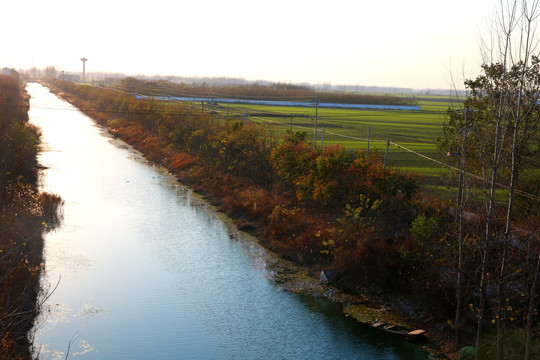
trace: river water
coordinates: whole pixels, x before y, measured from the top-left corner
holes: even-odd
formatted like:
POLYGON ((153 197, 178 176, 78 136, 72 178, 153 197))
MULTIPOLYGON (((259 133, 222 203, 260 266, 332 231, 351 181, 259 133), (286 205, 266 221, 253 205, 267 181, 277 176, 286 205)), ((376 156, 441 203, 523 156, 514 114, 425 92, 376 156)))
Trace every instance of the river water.
POLYGON ((43 149, 39 161, 45 167, 40 182, 42 189, 59 195, 65 200, 63 225, 46 234, 44 286, 56 289, 47 300, 42 317, 36 328, 36 354, 43 359, 120 359, 426 359, 426 355, 421 348, 403 340, 376 331, 342 316, 337 306, 325 300, 288 293, 271 280, 268 264, 269 254, 252 242, 231 234, 226 224, 160 168, 147 163, 136 151, 110 136, 90 119, 40 85, 32 83, 27 88, 31 98, 30 121, 42 129, 43 149))

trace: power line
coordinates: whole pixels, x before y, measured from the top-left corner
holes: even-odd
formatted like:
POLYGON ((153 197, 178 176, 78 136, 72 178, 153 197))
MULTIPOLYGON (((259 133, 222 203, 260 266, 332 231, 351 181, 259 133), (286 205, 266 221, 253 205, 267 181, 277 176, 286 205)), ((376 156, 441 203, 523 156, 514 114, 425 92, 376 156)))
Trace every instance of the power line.
MULTIPOLYGON (((397 147, 398 149, 402 149, 415 155, 440 165, 443 167, 451 169, 457 171, 461 171, 456 167, 451 165, 430 157, 408 148, 400 144, 390 141, 390 144, 397 147)), ((539 196, 516 189, 515 188, 515 193, 528 198, 535 200, 540 201, 540 196, 539 196)), ((339 137, 352 139, 362 141, 368 141, 367 138, 363 138, 335 133, 335 132, 328 131, 326 132, 339 137)), ((482 177, 469 172, 465 172, 465 175, 482 181, 486 180, 482 177)), ((508 190, 510 186, 499 183, 495 183, 495 185, 508 190)), ((370 142, 385 142, 388 140, 369 139, 370 142)), ((290 126, 290 124, 279 123, 268 120, 271 122, 276 123, 280 125, 285 125, 290 126)), ((296 126, 301 128, 310 129, 302 126, 296 126)))
MULTIPOLYGON (((42 109, 61 110, 70 110, 74 111, 81 110, 105 111, 115 113, 138 114, 145 114, 147 115, 159 113, 162 111, 156 110, 136 110, 130 111, 102 109, 95 107, 80 107, 82 108, 72 107, 59 108, 51 107, 41 107, 42 109)), ((405 146, 391 141, 390 144, 431 162, 437 163, 443 167, 457 171, 461 171, 457 167, 443 162, 408 148, 405 146)), ((342 134, 330 131, 326 131, 327 133, 338 137, 361 141, 368 141, 368 139, 359 137, 342 134)), ((539 196, 515 189, 515 193, 521 196, 540 201, 540 196, 539 196)), ((291 126, 292 125, 261 118, 263 117, 254 116, 253 118, 259 119, 264 122, 269 122, 275 124, 287 126, 291 126)), ((464 172, 467 176, 478 180, 485 181, 483 177, 468 172, 464 172)), ((509 186, 499 183, 495 183, 496 186, 509 190, 509 186)), ((163 111, 164 114, 177 115, 185 114, 185 112, 171 113, 172 112, 163 111)), ((292 127, 310 130, 311 126, 309 127, 297 125, 296 124, 292 127)), ((369 139, 370 142, 375 142, 384 143, 388 140, 369 139)), ((106 88, 125 94, 131 95, 134 93, 127 93, 117 89, 106 88)), ((41 108, 38 106, 32 106, 32 108, 41 108)))

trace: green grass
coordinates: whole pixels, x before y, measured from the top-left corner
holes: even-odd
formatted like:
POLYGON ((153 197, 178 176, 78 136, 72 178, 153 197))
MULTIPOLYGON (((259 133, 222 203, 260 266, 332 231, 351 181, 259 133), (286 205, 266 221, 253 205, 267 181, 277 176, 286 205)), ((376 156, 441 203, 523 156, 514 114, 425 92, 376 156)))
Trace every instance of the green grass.
MULTIPOLYGON (((322 132, 324 127, 324 147, 340 143, 352 151, 366 151, 368 132, 368 127, 370 132, 370 151, 377 151, 380 157, 384 157, 387 139, 401 147, 390 145, 387 160, 388 165, 408 171, 413 171, 421 176, 436 178, 441 176, 441 165, 404 150, 404 147, 429 157, 441 160, 436 144, 436 139, 443 135, 442 129, 447 109, 451 106, 458 106, 448 99, 439 97, 423 98, 417 102, 423 109, 419 111, 381 110, 363 109, 359 110, 343 109, 331 109, 319 108, 317 122, 317 141, 320 148, 322 132)), ((286 107, 262 105, 235 105, 216 107, 212 106, 208 109, 217 111, 220 117, 230 115, 243 120, 247 110, 249 122, 264 124, 268 135, 274 136, 278 139, 282 138, 287 130, 300 131, 306 131, 309 142, 314 140, 315 107, 286 107)))

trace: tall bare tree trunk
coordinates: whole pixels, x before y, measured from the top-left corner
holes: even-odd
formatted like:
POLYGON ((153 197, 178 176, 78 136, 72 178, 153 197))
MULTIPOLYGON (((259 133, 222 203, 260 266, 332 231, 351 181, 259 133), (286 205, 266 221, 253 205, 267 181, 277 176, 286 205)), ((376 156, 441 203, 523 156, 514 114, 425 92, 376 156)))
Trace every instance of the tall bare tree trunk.
POLYGON ((487 290, 489 281, 488 266, 488 262, 493 234, 493 227, 495 207, 495 197, 497 189, 496 182, 499 168, 501 152, 500 139, 501 126, 503 115, 503 110, 504 102, 503 98, 504 90, 504 83, 501 90, 501 96, 495 130, 492 161, 488 183, 489 189, 489 194, 486 200, 487 204, 487 214, 486 219, 484 241, 482 251, 481 276, 480 285, 480 302, 478 311, 477 322, 478 320, 475 348, 475 359, 478 359, 481 342, 481 338, 483 333, 483 325, 486 308, 487 298, 487 290))
POLYGON ((492 239, 495 204, 496 185, 498 172, 503 148, 501 133, 504 135, 502 124, 509 90, 507 76, 509 57, 511 60, 511 39, 513 31, 516 25, 516 18, 517 0, 512 3, 506 3, 506 8, 501 0, 501 7, 497 25, 502 32, 499 39, 504 41, 504 47, 501 53, 501 63, 503 66, 503 76, 499 91, 498 108, 493 146, 493 156, 490 170, 489 189, 489 196, 487 200, 487 211, 484 242, 483 246, 481 270, 480 295, 480 304, 478 314, 478 321, 475 348, 475 359, 478 359, 481 340, 485 313, 486 309, 488 280, 487 262, 492 239))
POLYGON ((496 190, 495 187, 495 181, 497 173, 497 167, 495 164, 492 169, 492 185, 490 191, 487 217, 486 222, 485 234, 482 252, 481 274, 480 287, 480 301, 477 318, 477 329, 475 347, 475 359, 479 359, 479 351, 481 344, 481 339, 483 332, 483 325, 487 299, 487 289, 489 280, 488 278, 487 263, 489 256, 489 249, 491 245, 492 237, 494 202, 496 190))
POLYGON ((456 347, 459 347, 459 327, 461 319, 462 296, 463 284, 463 245, 464 241, 463 226, 464 199, 465 177, 465 162, 466 158, 465 154, 466 150, 466 143, 468 131, 468 109, 466 107, 464 117, 464 125, 461 151, 460 170, 460 174, 458 192, 458 197, 457 202, 458 208, 458 270, 456 294, 456 309, 454 325, 455 331, 455 339, 456 347))
POLYGON ((522 114, 522 105, 523 93, 525 85, 525 77, 528 67, 531 48, 531 27, 532 23, 538 15, 538 1, 533 1, 531 8, 527 9, 527 2, 523 3, 522 15, 525 27, 521 30, 522 40, 525 36, 525 41, 523 49, 525 55, 520 60, 521 72, 518 97, 517 100, 517 109, 514 122, 511 156, 511 172, 505 228, 505 232, 503 238, 503 251, 498 281, 498 306, 497 329, 497 360, 502 360, 504 356, 503 342, 504 338, 504 328, 506 320, 504 285, 504 280, 507 262, 508 245, 512 222, 512 215, 515 197, 514 193, 518 178, 518 143, 520 143, 519 135, 519 131, 522 114))
POLYGON ((538 275, 540 268, 540 253, 539 251, 536 264, 533 274, 533 279, 530 290, 529 299, 529 304, 527 316, 526 335, 525 353, 524 360, 531 360, 531 353, 532 331, 532 324, 534 309, 535 300, 536 292, 536 286, 538 275))

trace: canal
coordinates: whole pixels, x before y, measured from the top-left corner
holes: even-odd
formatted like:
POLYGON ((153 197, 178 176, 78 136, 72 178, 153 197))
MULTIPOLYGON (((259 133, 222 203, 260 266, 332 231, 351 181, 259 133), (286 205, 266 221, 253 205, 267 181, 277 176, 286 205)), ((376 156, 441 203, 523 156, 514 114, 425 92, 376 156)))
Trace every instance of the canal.
POLYGON ((36 325, 36 353, 41 360, 60 359, 174 359, 426 359, 426 354, 421 348, 404 340, 383 334, 344 317, 336 306, 326 300, 290 293, 281 289, 271 278, 269 266, 271 255, 250 240, 234 234, 220 218, 163 170, 149 163, 136 151, 110 136, 86 116, 39 84, 32 83, 26 88, 31 96, 30 122, 41 128, 43 147, 39 160, 44 167, 39 183, 43 190, 60 195, 65 201, 62 224, 45 235, 45 268, 42 284, 51 294, 36 325))

